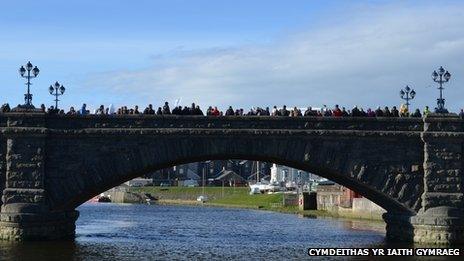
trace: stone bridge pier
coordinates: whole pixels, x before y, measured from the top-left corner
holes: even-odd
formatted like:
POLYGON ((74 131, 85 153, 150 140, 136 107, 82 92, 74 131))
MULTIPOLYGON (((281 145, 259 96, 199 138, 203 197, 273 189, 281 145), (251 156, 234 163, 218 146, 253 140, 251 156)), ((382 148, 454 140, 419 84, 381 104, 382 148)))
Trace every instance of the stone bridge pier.
POLYGON ((45 158, 46 136, 44 133, 36 133, 29 135, 17 135, 13 133, 7 133, 5 142, 1 143, 2 149, 2 161, 1 168, 5 171, 6 175, 2 175, 3 187, 0 187, 3 191, 1 200, 0 227, 0 239, 13 240, 38 240, 73 239, 75 234, 75 222, 78 216, 78 212, 74 210, 66 211, 51 211, 46 199, 47 195, 45 183, 45 158))
POLYGON ((421 208, 413 215, 391 212, 385 213, 383 217, 387 225, 387 238, 398 241, 410 241, 427 244, 464 244, 464 190, 463 165, 464 141, 463 124, 456 117, 436 118, 432 117, 424 118, 424 130, 421 134, 421 138, 424 144, 424 161, 423 165, 424 175, 423 179, 424 185, 421 200, 421 208))
POLYGON ((357 192, 387 210, 384 215, 387 231, 386 236, 389 240, 433 244, 464 244, 464 181, 463 177, 464 121, 456 117, 443 115, 432 115, 423 119, 411 118, 375 118, 251 117, 198 117, 134 115, 107 117, 94 115, 88 116, 70 116, 12 113, 0 115, 0 239, 16 241, 70 239, 75 238, 75 222, 78 217, 77 207, 96 195, 126 181, 160 169, 185 163, 209 160, 238 159, 267 161, 307 171, 332 180, 357 192))

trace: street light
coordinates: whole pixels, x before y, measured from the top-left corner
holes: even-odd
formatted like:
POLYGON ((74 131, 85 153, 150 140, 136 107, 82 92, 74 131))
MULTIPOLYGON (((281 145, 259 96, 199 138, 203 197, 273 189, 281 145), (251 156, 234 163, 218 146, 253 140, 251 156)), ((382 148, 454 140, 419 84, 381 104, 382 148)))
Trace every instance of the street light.
POLYGON ((440 92, 440 96, 437 100, 437 104, 438 106, 436 112, 439 113, 448 113, 448 110, 444 108, 445 103, 445 99, 444 99, 442 94, 444 87, 443 89, 443 84, 449 81, 452 75, 441 66, 440 67, 437 71, 439 72, 435 71, 432 73, 432 78, 434 82, 439 83, 439 87, 438 88, 440 92))
POLYGON ((32 85, 31 81, 30 83, 31 78, 36 78, 38 75, 40 71, 37 67, 37 66, 34 67, 30 61, 25 65, 27 66, 21 66, 19 69, 20 76, 27 79, 27 84, 26 82, 27 88, 27 92, 25 95, 25 106, 23 106, 27 109, 31 109, 35 107, 32 104, 32 95, 30 92, 30 85, 32 85))
POLYGON ((58 82, 54 82, 56 83, 54 85, 50 85, 49 90, 50 94, 54 96, 55 96, 55 104, 56 102, 55 108, 57 111, 58 107, 58 101, 59 101, 58 97, 64 94, 65 90, 65 87, 58 82))
POLYGON ((416 92, 407 85, 404 90, 400 90, 400 95, 401 99, 405 100, 406 102, 406 107, 409 112, 409 105, 410 105, 409 101, 415 98, 416 92))

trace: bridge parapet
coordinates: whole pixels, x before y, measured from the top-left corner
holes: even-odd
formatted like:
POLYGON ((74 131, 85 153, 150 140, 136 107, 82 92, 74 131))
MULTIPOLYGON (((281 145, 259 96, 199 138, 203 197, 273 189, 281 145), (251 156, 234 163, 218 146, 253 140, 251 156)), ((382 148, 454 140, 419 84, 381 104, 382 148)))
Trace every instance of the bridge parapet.
POLYGON ((423 121, 419 118, 379 118, 357 117, 285 117, 263 116, 226 116, 222 117, 208 116, 188 116, 166 115, 88 115, 84 116, 78 115, 62 115, 30 114, 28 115, 22 114, 9 113, 0 115, 0 127, 42 127, 52 129, 65 129, 114 128, 170 129, 182 128, 183 129, 272 129, 303 130, 307 129, 316 130, 352 130, 375 131, 406 131, 419 132, 423 130, 423 121))
POLYGON ((442 136, 449 135, 454 135, 446 133, 464 133, 464 120, 460 118, 456 115, 450 114, 452 115, 441 115, 433 114, 429 116, 424 118, 424 131, 428 133, 435 132, 440 132, 442 136))

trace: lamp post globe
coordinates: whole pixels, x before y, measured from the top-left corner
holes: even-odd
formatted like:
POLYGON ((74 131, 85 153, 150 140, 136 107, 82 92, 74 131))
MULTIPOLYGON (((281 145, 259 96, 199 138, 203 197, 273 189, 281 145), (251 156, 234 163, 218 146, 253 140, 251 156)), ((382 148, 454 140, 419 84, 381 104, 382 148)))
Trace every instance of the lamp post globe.
POLYGON ((450 73, 441 66, 440 67, 437 72, 436 69, 432 74, 432 78, 434 82, 438 83, 439 97, 438 99, 437 97, 437 104, 436 113, 448 113, 448 111, 445 107, 445 100, 443 97, 443 91, 444 89, 443 84, 448 82, 451 78, 451 73, 450 73))
POLYGON ((416 92, 407 85, 406 86, 404 89, 400 90, 400 95, 401 99, 405 100, 406 102, 406 109, 409 111, 410 100, 414 99, 415 95, 416 97, 416 92))
POLYGON ((32 103, 32 94, 30 93, 31 79, 37 77, 40 71, 38 67, 36 66, 34 67, 32 63, 29 60, 25 66, 21 66, 18 70, 21 77, 27 79, 26 85, 27 87, 27 93, 24 95, 25 99, 25 103, 22 107, 27 110, 35 109, 32 103))
POLYGON ((58 97, 64 94, 66 88, 57 81, 52 85, 50 85, 49 90, 50 94, 54 96, 55 96, 55 110, 58 110, 58 104, 59 100, 58 97))

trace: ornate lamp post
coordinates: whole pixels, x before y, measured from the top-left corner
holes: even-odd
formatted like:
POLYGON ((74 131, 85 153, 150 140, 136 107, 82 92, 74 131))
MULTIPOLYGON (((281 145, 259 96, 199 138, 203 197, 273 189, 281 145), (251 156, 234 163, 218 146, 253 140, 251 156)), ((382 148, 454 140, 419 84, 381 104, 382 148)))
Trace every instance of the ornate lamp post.
POLYGON ((449 81, 452 75, 441 66, 440 67, 440 68, 432 73, 432 78, 434 82, 439 83, 439 87, 438 88, 440 92, 440 96, 437 100, 437 113, 448 113, 448 109, 447 111, 444 106, 445 104, 445 100, 443 97, 442 93, 444 88, 443 89, 443 84, 449 81))
POLYGON ((58 82, 54 82, 56 83, 54 85, 50 85, 49 90, 50 94, 54 96, 55 96, 55 100, 56 106, 55 104, 55 109, 58 109, 58 101, 59 101, 58 97, 64 94, 65 90, 65 87, 58 82))
POLYGON ((416 92, 407 85, 404 90, 400 90, 400 97, 404 100, 406 101, 406 107, 409 112, 409 105, 410 105, 409 101, 415 98, 416 92))
POLYGON ((30 82, 31 78, 34 78, 38 76, 40 70, 39 70, 36 65, 35 67, 31 64, 30 60, 26 65, 26 67, 22 66, 19 69, 20 76, 27 79, 27 84, 26 82, 27 88, 27 92, 25 95, 25 103, 24 107, 27 109, 33 109, 34 107, 32 104, 32 95, 30 92, 30 86, 32 83, 30 82))

